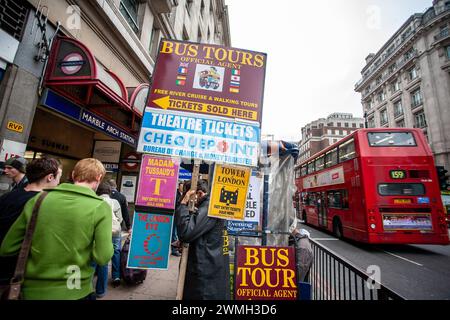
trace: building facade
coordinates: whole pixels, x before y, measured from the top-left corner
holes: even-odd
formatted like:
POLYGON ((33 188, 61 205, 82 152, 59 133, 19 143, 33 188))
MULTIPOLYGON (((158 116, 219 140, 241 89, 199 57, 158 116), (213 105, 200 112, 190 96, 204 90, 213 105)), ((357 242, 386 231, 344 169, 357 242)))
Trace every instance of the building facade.
MULTIPOLYGON (((139 167, 139 155, 135 152, 143 111, 145 107, 160 41, 164 38, 230 46, 229 24, 227 7, 222 0, 30 0, 5 0, 0 2, 0 41, 2 45, 0 52, 0 137, 2 148, 0 158, 0 163, 15 154, 25 156, 29 161, 44 154, 59 158, 63 164, 63 182, 68 180, 73 167, 78 160, 87 157, 96 157, 105 163, 109 176, 120 181, 135 181, 139 167)), ((0 176, 0 193, 7 191, 10 181, 4 176, 0 176)))
POLYGON ((346 113, 334 113, 325 118, 321 118, 308 124, 301 129, 302 133, 302 139, 299 143, 300 154, 297 163, 298 165, 320 151, 337 142, 357 129, 364 128, 364 118, 355 118, 352 114, 346 113))
POLYGON ((421 128, 426 136, 435 156, 436 165, 441 165, 450 168, 450 33, 450 1, 435 1, 432 6, 422 14, 413 14, 376 54, 370 54, 366 59, 366 65, 362 71, 362 78, 355 86, 355 91, 361 93, 363 110, 369 127, 394 127, 421 128))

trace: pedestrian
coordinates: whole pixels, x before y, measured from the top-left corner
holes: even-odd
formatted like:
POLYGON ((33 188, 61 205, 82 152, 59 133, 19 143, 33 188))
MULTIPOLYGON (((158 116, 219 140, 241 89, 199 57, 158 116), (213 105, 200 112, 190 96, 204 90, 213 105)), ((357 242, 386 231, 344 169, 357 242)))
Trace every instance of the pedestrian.
POLYGON ((119 203, 121 207, 121 211, 123 220, 128 233, 132 232, 131 231, 131 225, 129 215, 128 206, 128 202, 125 195, 124 195, 117 190, 117 184, 115 180, 113 179, 108 180, 108 181, 111 186, 111 198, 117 200, 119 203))
MULTIPOLYGON (((74 184, 63 183, 54 189, 50 189, 40 208, 33 237, 32 246, 27 261, 22 288, 23 299, 40 300, 57 300, 94 299, 92 281, 94 271, 91 265, 92 257, 98 265, 104 265, 110 260, 113 254, 112 235, 112 224, 111 207, 101 198, 96 195, 95 191, 106 173, 105 169, 99 160, 91 158, 81 160, 76 164, 72 173, 74 184)), ((0 256, 14 255, 18 253, 25 235, 25 231, 31 216, 35 204, 40 195, 36 196, 27 202, 22 213, 6 235, 0 248, 0 256)))
POLYGON ((18 156, 7 159, 4 166, 4 171, 7 176, 12 179, 11 191, 16 189, 25 187, 28 183, 28 180, 26 176, 26 169, 27 161, 23 157, 18 156))
MULTIPOLYGON (((180 249, 180 242, 178 238, 177 229, 175 223, 172 230, 171 249, 171 254, 175 256, 181 256, 180 249)), ((181 202, 183 194, 183 182, 179 182, 177 191, 176 196, 176 204, 175 208, 176 210, 179 206, 181 202)))
MULTIPOLYGON (((5 194, 0 197, 0 245, 6 234, 17 219, 21 213, 26 203, 44 189, 53 188, 59 184, 62 172, 61 165, 58 160, 51 158, 42 158, 34 160, 26 166, 29 184, 22 188, 17 188, 5 194)), ((12 277, 14 272, 17 259, 16 255, 5 257, 0 257, 0 285, 7 285, 12 277)))
MULTIPOLYGON (((107 182, 102 182, 97 189, 97 195, 102 198, 111 207, 112 223, 112 242, 114 250, 112 260, 112 272, 113 286, 116 287, 120 285, 120 261, 121 239, 121 224, 122 220, 121 207, 118 201, 110 197, 111 191, 111 185, 107 182)), ((105 296, 107 287, 108 277, 108 264, 102 266, 94 263, 93 266, 95 267, 97 275, 96 290, 96 297, 101 298, 105 296)))
MULTIPOLYGON (((199 180, 197 187, 197 191, 194 190, 186 191, 182 199, 180 205, 176 211, 176 222, 179 240, 185 243, 189 243, 189 250, 183 295, 183 299, 188 300, 226 300, 230 299, 229 277, 229 255, 224 253, 224 231, 225 225, 224 220, 210 217, 208 217, 209 197, 208 183, 204 180, 199 180), (197 209, 193 214, 189 212, 188 204, 191 197, 196 194, 197 199, 196 203, 197 209)), ((185 190, 189 190, 191 184, 185 183, 185 190)))
POLYGON ((304 282, 308 281, 309 277, 309 273, 313 262, 313 253, 310 241, 310 234, 307 230, 303 229, 298 229, 296 226, 291 233, 293 239, 296 243, 295 248, 296 246, 297 268, 297 282, 304 282))

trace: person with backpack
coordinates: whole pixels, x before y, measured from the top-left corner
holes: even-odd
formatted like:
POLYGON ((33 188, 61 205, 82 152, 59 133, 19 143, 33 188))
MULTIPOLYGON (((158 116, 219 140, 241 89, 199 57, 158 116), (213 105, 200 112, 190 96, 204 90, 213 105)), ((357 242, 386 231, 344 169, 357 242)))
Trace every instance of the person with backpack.
MULTIPOLYGON (((27 172, 29 184, 22 188, 17 188, 5 194, 0 197, 0 245, 11 227, 20 215, 26 203, 44 189, 54 188, 59 184, 62 172, 61 165, 57 159, 43 157, 43 158, 36 159, 27 165, 27 172)), ((17 260, 17 256, 14 255, 9 257, 0 257, 0 286, 5 286, 9 284, 10 280, 13 276, 17 260)))
MULTIPOLYGON (((39 207, 36 224, 32 239, 31 248, 27 260, 21 291, 24 300, 66 300, 95 299, 92 281, 94 271, 91 265, 92 257, 98 265, 106 265, 113 255, 112 234, 112 222, 111 207, 95 193, 106 172, 101 162, 92 158, 79 160, 72 171, 73 184, 64 183, 53 189, 46 189, 47 194, 39 207)), ((19 252, 37 200, 42 199, 40 193, 26 203, 23 211, 6 235, 0 248, 0 256, 11 256, 19 252)))
MULTIPOLYGON (((112 272, 113 286, 116 287, 120 285, 120 261, 121 239, 121 223, 123 219, 122 216, 120 203, 116 200, 110 197, 111 191, 111 185, 106 182, 102 182, 97 189, 97 195, 103 199, 111 207, 112 223, 112 242, 114 249, 112 260, 112 272)), ((107 287, 108 277, 108 264, 102 266, 98 265, 95 265, 97 275, 96 290, 96 297, 101 298, 105 296, 107 287)))

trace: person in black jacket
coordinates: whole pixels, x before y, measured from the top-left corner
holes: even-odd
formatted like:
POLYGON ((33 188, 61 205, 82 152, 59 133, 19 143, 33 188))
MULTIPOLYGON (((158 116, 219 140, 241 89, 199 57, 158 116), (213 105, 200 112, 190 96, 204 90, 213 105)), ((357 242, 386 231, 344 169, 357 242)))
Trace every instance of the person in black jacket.
POLYGON ((224 249, 224 237, 225 221, 217 218, 208 217, 209 198, 208 191, 208 183, 204 180, 199 180, 197 187, 197 191, 191 190, 185 193, 177 210, 175 216, 179 240, 189 244, 189 250, 183 296, 183 300, 230 300, 230 285, 229 260, 228 251, 224 249), (197 196, 197 212, 189 213, 188 204, 190 198, 195 192, 197 196))
POLYGON ((121 207, 121 211, 123 220, 125 224, 126 228, 128 232, 131 232, 131 226, 128 209, 128 203, 126 197, 121 193, 117 190, 117 185, 115 180, 111 178, 108 182, 110 185, 112 190, 111 191, 110 197, 118 201, 121 207))
POLYGON ((28 179, 26 176, 26 169, 27 161, 23 157, 17 156, 7 159, 4 165, 4 171, 7 176, 12 179, 11 191, 24 188, 28 183, 28 179))

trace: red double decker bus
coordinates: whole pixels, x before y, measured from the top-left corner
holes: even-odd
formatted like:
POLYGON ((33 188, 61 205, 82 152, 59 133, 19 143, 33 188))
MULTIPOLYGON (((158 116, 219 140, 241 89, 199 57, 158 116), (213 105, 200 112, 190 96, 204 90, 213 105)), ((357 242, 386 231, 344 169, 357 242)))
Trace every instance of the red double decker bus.
POLYGON ((449 244, 449 238, 433 156, 422 131, 418 129, 360 129, 307 160, 296 167, 296 184, 299 197, 299 215, 308 224, 331 231, 339 238, 343 237, 367 243, 412 244, 449 244))

